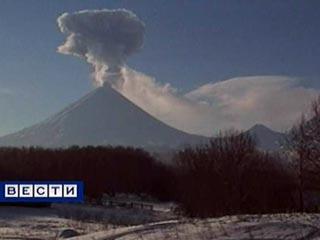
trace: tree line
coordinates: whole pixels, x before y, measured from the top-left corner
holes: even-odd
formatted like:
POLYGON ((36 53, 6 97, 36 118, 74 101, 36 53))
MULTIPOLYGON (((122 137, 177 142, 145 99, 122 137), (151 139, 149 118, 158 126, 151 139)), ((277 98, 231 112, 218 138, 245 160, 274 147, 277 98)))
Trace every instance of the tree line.
POLYGON ((262 152, 257 149, 252 137, 245 133, 231 132, 223 134, 214 139, 208 144, 204 146, 193 148, 188 148, 178 153, 176 157, 176 171, 178 178, 179 196, 177 196, 185 211, 191 215, 200 217, 219 216, 230 214, 269 213, 295 211, 297 206, 295 202, 296 186, 294 174, 289 170, 288 166, 279 161, 278 156, 262 152))
POLYGON ((20 180, 41 181, 57 180, 61 181, 68 180, 77 180, 84 181, 85 187, 85 193, 87 197, 97 199, 101 198, 103 193, 111 195, 118 193, 148 194, 161 199, 164 198, 165 192, 164 185, 167 178, 167 168, 163 165, 155 160, 149 153, 141 149, 126 147, 113 147, 109 146, 103 147, 79 147, 75 146, 65 149, 48 149, 29 147, 31 148, 0 148, 0 180, 20 180))

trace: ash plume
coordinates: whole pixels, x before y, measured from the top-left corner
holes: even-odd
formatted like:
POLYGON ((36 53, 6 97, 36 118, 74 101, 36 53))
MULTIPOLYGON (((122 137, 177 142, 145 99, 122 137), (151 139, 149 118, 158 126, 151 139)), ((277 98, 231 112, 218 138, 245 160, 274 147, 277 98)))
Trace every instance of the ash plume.
POLYGON ((85 10, 72 13, 63 13, 57 20, 60 31, 67 35, 65 43, 58 47, 58 52, 64 54, 76 56, 84 59, 94 67, 93 78, 96 85, 101 86, 106 81, 114 81, 119 78, 114 76, 121 76, 121 70, 125 64, 127 57, 138 51, 142 47, 145 29, 144 23, 133 13, 130 11, 122 9, 112 10, 105 9, 101 10, 85 10))

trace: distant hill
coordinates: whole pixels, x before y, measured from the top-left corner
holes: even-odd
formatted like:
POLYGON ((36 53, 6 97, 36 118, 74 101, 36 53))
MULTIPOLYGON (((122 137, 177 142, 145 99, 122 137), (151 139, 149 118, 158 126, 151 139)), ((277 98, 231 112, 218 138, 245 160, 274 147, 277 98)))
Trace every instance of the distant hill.
POLYGON ((247 131, 256 141, 257 142, 257 146, 261 149, 269 151, 274 151, 279 150, 285 141, 286 137, 286 134, 274 131, 267 127, 261 124, 257 124, 247 131))

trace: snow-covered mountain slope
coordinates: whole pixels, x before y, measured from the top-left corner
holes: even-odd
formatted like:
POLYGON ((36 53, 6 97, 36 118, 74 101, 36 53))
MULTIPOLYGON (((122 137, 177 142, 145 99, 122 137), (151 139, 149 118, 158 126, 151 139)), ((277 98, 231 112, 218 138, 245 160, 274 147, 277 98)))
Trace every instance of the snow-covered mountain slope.
POLYGON ((279 150, 284 143, 286 138, 286 134, 274 131, 261 124, 257 124, 247 131, 255 140, 257 144, 258 148, 263 149, 261 150, 274 151, 279 150))
POLYGON ((109 86, 106 85, 98 88, 52 117, 40 123, 15 133, 0 138, 0 146, 32 146, 55 147, 65 147, 73 145, 85 146, 86 145, 123 145, 128 146, 151 147, 161 146, 176 147, 185 144, 199 143, 207 138, 194 135, 188 134, 173 128, 161 122, 139 108, 109 86))

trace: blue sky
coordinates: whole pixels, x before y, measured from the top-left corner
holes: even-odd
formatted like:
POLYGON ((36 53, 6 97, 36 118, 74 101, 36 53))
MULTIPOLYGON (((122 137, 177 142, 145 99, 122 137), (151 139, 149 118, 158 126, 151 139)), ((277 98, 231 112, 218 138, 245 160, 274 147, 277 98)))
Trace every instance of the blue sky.
POLYGON ((72 12, 84 9, 117 8, 127 8, 137 14, 146 23, 146 32, 144 48, 129 59, 128 64, 133 68, 154 77, 161 83, 168 82, 182 92, 187 92, 204 84, 241 76, 270 75, 283 75, 303 78, 303 86, 319 88, 320 62, 320 1, 257 1, 231 0, 227 1, 201 0, 194 1, 150 0, 130 0, 68 1, 30 0, 26 1, 12 0, 1 0, 0 8, 0 135, 15 131, 45 118, 83 95, 93 88, 89 77, 90 71, 89 65, 70 56, 58 54, 55 49, 63 42, 65 37, 59 32, 56 22, 57 17, 64 12, 72 12))

